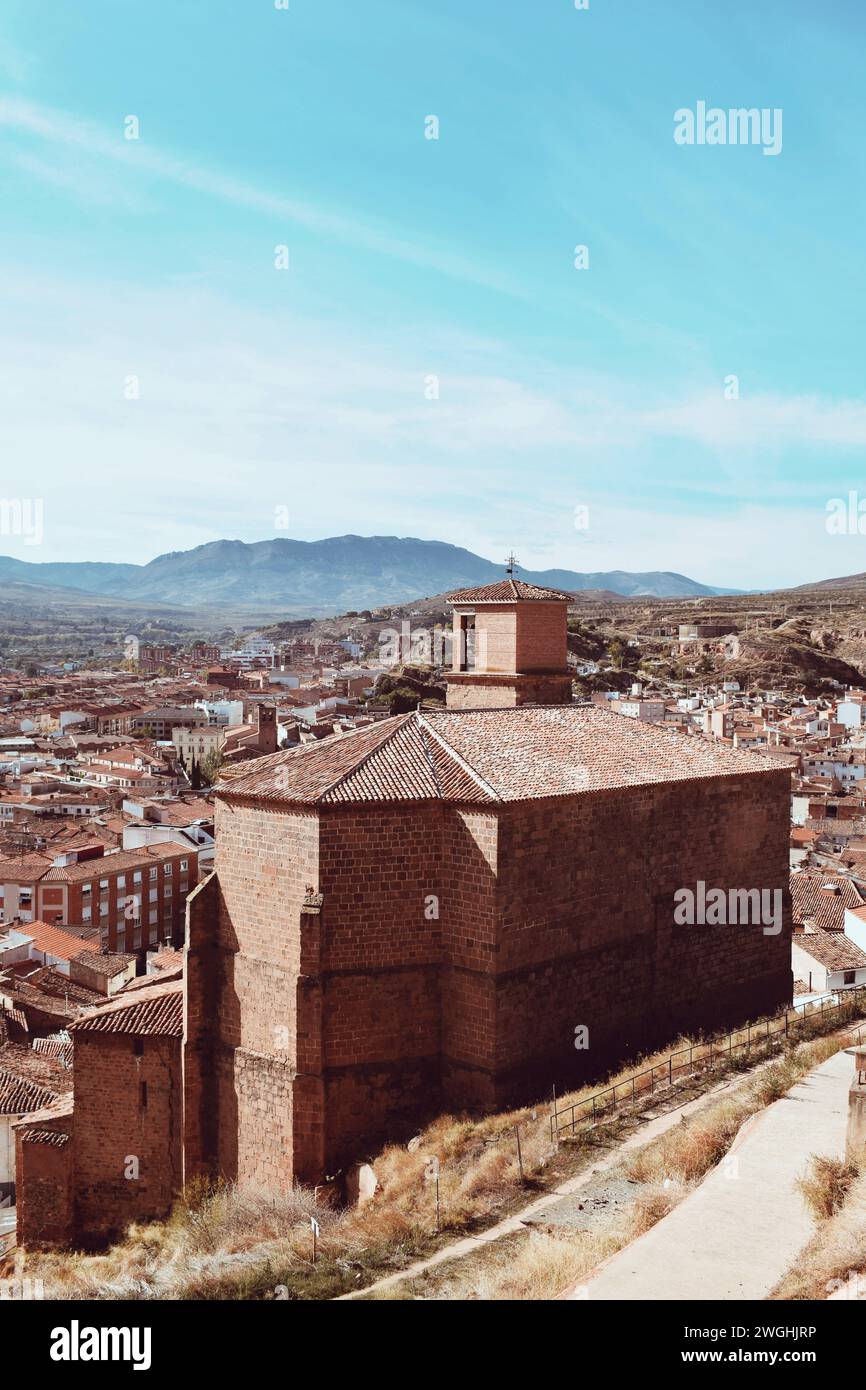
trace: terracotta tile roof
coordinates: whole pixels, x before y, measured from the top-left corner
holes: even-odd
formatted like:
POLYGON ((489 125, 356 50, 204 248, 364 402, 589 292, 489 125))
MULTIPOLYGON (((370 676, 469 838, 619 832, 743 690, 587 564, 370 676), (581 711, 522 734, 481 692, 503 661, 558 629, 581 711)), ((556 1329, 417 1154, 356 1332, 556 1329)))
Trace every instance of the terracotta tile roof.
POLYGON ((99 952, 99 941, 86 941, 76 934, 62 928, 40 921, 22 924, 15 929, 32 938, 37 950, 46 953, 55 958, 68 961, 82 954, 99 952))
POLYGON ((166 948, 157 951, 149 956, 148 967, 161 978, 165 979, 168 973, 176 970, 183 971, 185 958, 183 949, 172 949, 166 948))
POLYGON ((815 831, 802 827, 793 827, 790 836, 792 844, 809 844, 815 839, 815 831))
POLYGON ((24 1010, 14 1003, 8 1003, 5 999, 0 1002, 0 1016, 7 1020, 11 1020, 22 1029, 29 1032, 28 1020, 24 1010))
POLYGON ((65 1132, 34 1128, 25 1128, 22 1133, 22 1143, 50 1145, 56 1147, 63 1147, 69 1143, 71 1136, 65 1132))
POLYGON ((0 883, 35 883, 41 880, 46 873, 51 867, 51 859, 45 856, 34 854, 13 859, 9 859, 0 861, 0 883))
POLYGON ((831 930, 841 933, 844 928, 845 909, 855 910, 864 906, 864 898, 852 880, 831 870, 805 868, 795 871, 790 878, 793 920, 796 924, 812 920, 820 930, 831 930))
POLYGON ((127 996, 133 992, 152 988, 159 984, 163 984, 169 981, 182 981, 184 972, 183 952, 173 952, 165 954, 174 954, 180 957, 178 963, 172 964, 160 969, 152 974, 136 977, 124 984, 116 997, 127 996))
POLYGON ((793 944, 824 966, 832 970, 851 969, 861 969, 866 967, 866 953, 852 941, 842 933, 835 931, 819 931, 815 932, 797 933, 793 938, 793 944))
POLYGON ((39 966, 34 962, 26 962, 11 968, 12 986, 6 988, 6 994, 25 1009, 32 1007, 53 1015, 74 1016, 83 1007, 92 1006, 100 997, 97 991, 82 985, 49 966, 39 966), (29 973, 23 973, 29 966, 29 973))
POLYGON ((183 986, 180 980, 156 984, 149 990, 138 993, 133 998, 121 996, 91 1011, 70 1026, 70 1033, 95 1032, 140 1036, 162 1036, 181 1037, 183 1030, 183 986))
POLYGON ((28 1112, 28 1117, 19 1121, 13 1128, 22 1132, 22 1138, 26 1137, 26 1132, 30 1126, 40 1127, 47 1124, 72 1118, 74 1110, 74 1096, 71 1090, 68 1094, 57 1097, 32 1112, 28 1112))
POLYGON ((64 1040, 59 1037, 38 1037, 33 1039, 32 1050, 36 1053, 55 1059, 67 1067, 72 1065, 74 1053, 74 1047, 71 1040, 64 1040))
POLYGON ((480 587, 455 591, 446 595, 446 602, 463 604, 506 603, 529 600, 540 601, 573 601, 573 595, 564 592, 528 583, 522 580, 509 577, 480 587))
POLYGON ((121 851, 59 867, 51 867, 44 877, 44 882, 76 882, 105 877, 130 870, 149 867, 154 862, 179 856, 188 857, 198 851, 192 846, 188 848, 172 841, 126 851, 121 851))
POLYGON ((55 1093, 15 1073, 0 1069, 0 1114, 23 1114, 38 1110, 60 1099, 55 1093))
POLYGON ((778 764, 750 752, 731 750, 655 725, 626 719, 601 706, 554 706, 539 708, 412 713, 389 718, 369 727, 260 758, 219 783, 217 794, 225 799, 240 796, 293 803, 322 804, 341 802, 440 800, 493 803, 561 796, 674 781, 779 771, 778 764))
POLYGON ((84 951, 78 954, 74 959, 85 965, 94 972, 107 979, 111 978, 126 971, 136 958, 134 954, 130 954, 98 950, 95 955, 84 951))

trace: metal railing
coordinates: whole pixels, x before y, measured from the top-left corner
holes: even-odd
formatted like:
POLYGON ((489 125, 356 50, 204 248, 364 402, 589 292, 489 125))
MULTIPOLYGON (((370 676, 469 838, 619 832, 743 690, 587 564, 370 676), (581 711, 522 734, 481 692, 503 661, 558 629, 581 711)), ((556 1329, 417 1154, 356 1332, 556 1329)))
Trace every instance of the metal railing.
MULTIPOLYGON (((592 1125, 602 1123, 621 1106, 671 1090, 675 1081, 730 1061, 734 1055, 744 1051, 747 1058, 755 1047, 807 1033, 809 1024, 845 1012, 846 1016, 866 1012, 866 985, 847 989, 837 1003, 827 1003, 826 998, 815 1004, 786 1009, 783 1013, 718 1037, 696 1042, 671 1053, 666 1059, 585 1098, 560 1107, 554 1094, 551 1118, 551 1137, 555 1139, 566 1133, 576 1134, 579 1125, 592 1125)), ((861 1029, 857 1028, 857 1040, 859 1046, 861 1029)))

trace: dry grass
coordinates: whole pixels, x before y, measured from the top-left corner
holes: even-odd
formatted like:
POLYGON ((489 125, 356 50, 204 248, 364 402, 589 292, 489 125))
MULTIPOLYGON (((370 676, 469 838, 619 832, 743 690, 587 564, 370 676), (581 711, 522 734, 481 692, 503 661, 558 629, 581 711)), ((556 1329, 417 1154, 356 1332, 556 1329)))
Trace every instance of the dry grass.
POLYGON ((427 1301, 534 1301, 556 1299, 564 1287, 577 1283, 620 1246, 618 1237, 584 1232, 524 1230, 510 1234, 451 1265, 434 1267, 422 1275, 404 1280, 361 1296, 366 1301, 422 1300, 427 1301))
MULTIPOLYGON (((587 1277, 601 1261, 623 1248, 666 1216, 724 1157, 745 1120, 776 1101, 811 1070, 831 1056, 848 1040, 837 1036, 819 1038, 794 1046, 788 1055, 773 1062, 739 1084, 735 1092, 703 1107, 663 1136, 644 1146, 607 1174, 612 1182, 622 1175, 639 1184, 635 1197, 616 1230, 536 1232, 487 1245, 478 1256, 461 1259, 455 1267, 439 1267, 428 1275, 404 1281, 369 1297, 444 1299, 550 1299, 587 1277)), ((864 1224, 866 1220, 866 1195, 864 1191, 864 1224)))
POLYGON ((824 1155, 813 1155, 810 1161, 808 1174, 800 1179, 798 1186, 817 1220, 828 1220, 840 1210, 858 1174, 857 1166, 833 1157, 824 1155))
POLYGON ((694 1185, 724 1157, 745 1120, 782 1097, 810 1070, 838 1051, 839 1038, 827 1037, 796 1045, 788 1055, 765 1066, 755 1077, 733 1095, 723 1098, 682 1122, 657 1142, 638 1151, 627 1163, 628 1176, 635 1181, 662 1185, 666 1182, 694 1185))
MULTIPOLYGON (((549 1106, 527 1107, 474 1120, 465 1116, 442 1116, 424 1129, 414 1152, 396 1144, 385 1148, 373 1161, 380 1186, 374 1198, 362 1207, 338 1209, 304 1188, 282 1197, 221 1187, 189 1190, 167 1222, 130 1227, 125 1239, 100 1256, 69 1253, 28 1256, 28 1274, 43 1279, 48 1297, 269 1298, 279 1286, 292 1298, 330 1298, 400 1269, 457 1235, 482 1229, 525 1204, 530 1190, 544 1190, 592 1161, 592 1148, 569 1144, 559 1149, 551 1140, 549 1106), (436 1186, 424 1178, 430 1156, 439 1158, 441 1230, 436 1232, 436 1186), (309 1218, 314 1211, 321 1228, 318 1263, 313 1264, 309 1218), (515 1127, 520 1126, 523 1178, 518 1163, 515 1127)), ((721 1158, 745 1118, 785 1092, 800 1076, 838 1048, 838 1040, 826 1038, 795 1046, 789 1054, 767 1067, 734 1097, 716 1102, 631 1158, 627 1173, 644 1187, 620 1246, 653 1224, 721 1158)), ((497 1289, 530 1288, 532 1268, 541 1291, 568 1265, 568 1279, 580 1279, 584 1261, 601 1259, 597 1238, 542 1237, 520 1254, 527 1270, 496 1275, 497 1289)), ((667 1049, 610 1078, 612 1083, 667 1057, 667 1049)), ((473 1292, 476 1297, 532 1297, 532 1293, 490 1293, 487 1283, 473 1292)), ((560 1109, 594 1093, 589 1087, 560 1099, 560 1109)), ((719 1070, 707 1074, 708 1082, 718 1079, 719 1070)))
POLYGON ((866 1298, 866 1172, 854 1180, 840 1206, 820 1223, 812 1239, 771 1295, 773 1299, 798 1300, 822 1300, 839 1288, 866 1298))

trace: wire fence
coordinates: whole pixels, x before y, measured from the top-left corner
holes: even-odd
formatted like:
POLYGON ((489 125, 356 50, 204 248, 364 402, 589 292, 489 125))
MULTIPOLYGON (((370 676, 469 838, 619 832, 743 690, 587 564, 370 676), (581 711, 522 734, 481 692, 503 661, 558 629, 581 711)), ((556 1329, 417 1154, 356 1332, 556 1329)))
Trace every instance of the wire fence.
MULTIPOLYGON (((744 1054, 748 1058, 755 1049, 807 1034, 814 1025, 830 1017, 840 1020, 866 1011, 866 985, 845 990, 844 997, 828 996, 811 1004, 794 1006, 783 1013, 718 1037, 696 1042, 673 1052, 665 1059, 579 1101, 559 1107, 555 1093, 550 1121, 552 1138, 556 1139, 565 1134, 576 1134, 577 1128, 602 1123, 624 1105, 670 1090, 678 1079, 730 1063, 735 1056, 744 1054)), ((858 1045, 861 1031, 857 1028, 858 1045)))

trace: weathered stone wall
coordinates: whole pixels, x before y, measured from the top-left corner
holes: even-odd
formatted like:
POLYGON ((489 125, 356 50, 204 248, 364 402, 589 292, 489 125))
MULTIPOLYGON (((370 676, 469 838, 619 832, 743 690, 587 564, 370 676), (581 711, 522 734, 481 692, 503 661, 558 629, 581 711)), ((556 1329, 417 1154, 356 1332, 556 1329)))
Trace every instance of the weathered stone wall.
POLYGON ((191 904, 186 1048, 188 1161, 252 1184, 288 1190, 294 1180, 315 1181, 408 1129, 439 1106, 480 1108, 548 1095, 551 1084, 602 1075, 610 1063, 671 1039, 682 1029, 737 1024, 790 1002, 790 910, 787 893, 789 773, 778 771, 472 809, 436 804, 329 806, 318 811, 217 803, 218 878, 191 904), (781 890, 785 922, 779 935, 766 935, 760 925, 676 926, 674 893, 701 880, 709 887, 781 890), (589 1049, 575 1049, 575 1028, 588 1028, 589 1049))
POLYGON ((16 1236, 19 1245, 26 1249, 48 1248, 73 1244, 74 1237, 72 1119, 42 1120, 36 1125, 18 1128, 16 1132, 16 1236), (46 1142, 39 1133, 58 1135, 58 1143, 46 1142))
POLYGON ((182 1185, 182 1100, 180 1040, 161 1036, 138 1038, 117 1034, 78 1032, 75 1036, 75 1125, 74 1146, 75 1224, 77 1235, 87 1244, 96 1244, 125 1230, 130 1222, 165 1217, 182 1185))
POLYGON ((218 1173, 245 1183, 290 1191, 298 1168, 293 1148, 293 1091, 306 1086, 298 1060, 301 947, 301 912, 307 888, 318 881, 318 822, 315 814, 253 804, 231 805, 217 801, 216 815, 219 871, 201 902, 194 901, 190 908, 187 953, 187 1027, 184 1050, 187 1075, 187 1137, 185 1159, 187 1178, 199 1171, 218 1173))
POLYGON ((321 925, 322 1068, 325 1081, 327 1156, 332 1167, 354 1156, 359 1144, 409 1125, 420 1112, 430 1112, 440 1101, 441 1006, 440 986, 442 901, 442 829, 446 814, 438 803, 413 806, 328 807, 320 820, 319 885, 323 898, 321 925))
POLYGON ((532 1086, 539 1096, 552 1084, 600 1074, 608 1063, 674 1037, 679 1030, 731 1026, 790 1003, 792 987, 790 960, 791 913, 788 891, 788 771, 768 774, 666 783, 655 787, 611 791, 555 802, 515 803, 501 813, 499 843, 501 928, 497 966, 497 1100, 532 1086), (765 934, 762 925, 676 925, 674 893, 681 888, 695 889, 699 879, 709 888, 778 889, 783 907, 783 928, 777 935, 765 934), (575 1027, 589 1028, 589 1050, 574 1048, 575 1027))
POLYGON ((563 602, 543 602, 534 600, 516 605, 517 618, 516 671, 524 673, 564 670, 567 662, 567 604, 563 602))

